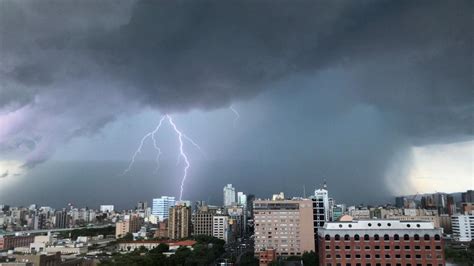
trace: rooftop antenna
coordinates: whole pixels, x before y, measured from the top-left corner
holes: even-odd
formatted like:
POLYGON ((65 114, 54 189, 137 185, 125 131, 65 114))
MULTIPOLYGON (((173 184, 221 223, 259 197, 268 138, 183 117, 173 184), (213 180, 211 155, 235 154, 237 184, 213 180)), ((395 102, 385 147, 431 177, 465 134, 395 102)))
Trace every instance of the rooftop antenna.
POLYGON ((323 181, 324 179, 323 184, 323 189, 327 190, 327 187, 326 180, 324 177, 323 181))
POLYGON ((306 194, 305 185, 303 185, 303 188, 304 198, 306 198, 306 194))

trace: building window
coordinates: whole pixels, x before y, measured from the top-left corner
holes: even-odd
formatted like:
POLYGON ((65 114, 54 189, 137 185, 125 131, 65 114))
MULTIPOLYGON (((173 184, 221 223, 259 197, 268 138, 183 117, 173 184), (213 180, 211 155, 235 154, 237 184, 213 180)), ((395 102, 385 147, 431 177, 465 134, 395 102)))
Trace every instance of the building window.
POLYGON ((434 237, 436 241, 439 241, 440 239, 440 235, 436 234, 435 237, 434 237))
POLYGON ((386 250, 389 250, 390 248, 390 246, 384 246, 385 251, 386 250))
POLYGON ((416 254, 415 256, 417 259, 421 259, 421 255, 420 254, 416 254))
POLYGON ((331 254, 326 254, 326 258, 331 258, 331 254))
POLYGON ((366 258, 370 258, 371 257, 370 254, 366 254, 365 257, 366 258))
POLYGON ((339 234, 336 234, 335 236, 335 240, 340 240, 340 238, 339 234))
POLYGON ((398 241, 399 239, 399 235, 397 234, 394 235, 394 240, 398 241))
POLYGON ((349 241, 350 239, 350 237, 347 233, 344 237, 344 240, 349 241))
POLYGON ((441 250, 441 246, 436 246, 436 250, 441 250))
POLYGON ((399 247, 398 245, 394 247, 397 251, 398 250, 400 249, 400 245, 399 247))
POLYGON ((376 245, 378 246, 375 246, 375 250, 380 250, 380 246, 376 245))
POLYGON ((411 246, 407 245, 403 248, 406 250, 410 250, 410 247, 411 246))
POLYGON ((431 248, 431 246, 425 246, 426 251, 427 250, 430 250, 431 248))
POLYGON ((379 239, 379 235, 377 234, 374 235, 374 240, 378 241, 379 239))
POLYGON ((330 236, 328 234, 326 235, 325 236, 325 240, 330 240, 330 236))
POLYGON ((370 240, 370 238, 368 234, 365 234, 364 237, 365 242, 366 241, 370 240))
POLYGON ((410 238, 408 234, 405 234, 404 236, 404 240, 409 240, 410 238))
POLYGON ((387 241, 391 240, 390 239, 389 235, 387 234, 384 235, 384 240, 387 241))
POLYGON ((410 254, 406 254, 405 256, 407 259, 411 258, 411 255, 410 254))
POLYGON ((357 234, 354 235, 354 240, 359 241, 360 240, 360 236, 357 234))
POLYGON ((427 234, 424 235, 424 240, 426 241, 430 240, 430 236, 427 234))
POLYGON ((415 250, 420 250, 422 248, 419 246, 415 246, 415 250))
POLYGON ((351 254, 347 254, 344 256, 348 259, 352 258, 351 257, 351 254))
POLYGON ((354 256, 358 259, 362 258, 361 257, 361 254, 357 254, 354 256))
POLYGON ((345 246, 346 251, 347 250, 350 250, 352 248, 349 246, 345 246))
POLYGON ((414 235, 414 240, 419 241, 420 240, 420 236, 417 234, 414 235))
POLYGON ((385 258, 390 259, 390 254, 385 254, 385 258))
POLYGON ((330 246, 328 245, 326 245, 326 249, 330 249, 330 246))

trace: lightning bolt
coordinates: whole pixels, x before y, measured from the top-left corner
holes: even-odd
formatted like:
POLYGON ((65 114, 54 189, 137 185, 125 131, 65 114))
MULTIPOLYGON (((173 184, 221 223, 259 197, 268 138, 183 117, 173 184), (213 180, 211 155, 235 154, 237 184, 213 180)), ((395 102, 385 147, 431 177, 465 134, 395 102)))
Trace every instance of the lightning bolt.
POLYGON ((157 144, 157 142, 155 136, 157 132, 161 127, 162 123, 165 118, 165 116, 162 116, 160 120, 158 125, 152 133, 151 136, 155 150, 157 150, 157 154, 156 159, 157 166, 155 170, 156 173, 159 170, 160 166, 160 158, 162 154, 161 150, 157 144))
POLYGON ((156 136, 162 125, 164 120, 168 121, 178 138, 179 144, 179 153, 177 166, 180 164, 180 159, 182 158, 184 162, 184 172, 181 180, 179 200, 182 200, 184 189, 184 185, 188 175, 188 171, 191 166, 190 162, 186 153, 184 149, 184 142, 187 141, 195 147, 201 152, 203 156, 207 158, 206 155, 200 146, 192 139, 186 135, 180 130, 178 128, 170 115, 166 114, 161 117, 161 118, 158 124, 154 130, 148 133, 143 136, 137 149, 134 153, 132 157, 128 166, 123 173, 124 175, 128 173, 132 168, 135 162, 136 158, 141 152, 146 140, 151 137, 153 144, 154 149, 157 151, 156 161, 157 167, 155 171, 159 170, 160 164, 160 159, 162 152, 160 148, 157 143, 156 136))
POLYGON ((181 202, 184 189, 184 184, 186 180, 187 176, 188 169, 189 169, 191 165, 190 164, 187 156, 185 152, 183 147, 184 145, 183 141, 184 135, 177 127, 173 121, 173 119, 168 115, 166 115, 167 118, 169 122, 172 126, 175 132, 178 136, 179 146, 180 157, 182 157, 185 163, 184 172, 181 182, 179 199, 181 202))
POLYGON ((235 129, 238 119, 239 121, 240 115, 237 111, 233 106, 234 105, 230 105, 229 109, 235 114, 235 119, 234 117, 233 124, 233 125, 235 129))
POLYGON ((159 123, 154 130, 146 134, 141 140, 139 146, 136 151, 135 151, 129 164, 127 168, 124 170, 123 175, 127 174, 132 168, 135 163, 135 160, 137 156, 141 153, 143 146, 146 140, 150 137, 152 138, 155 149, 157 149, 158 153, 157 160, 158 168, 159 166, 159 161, 158 161, 161 154, 161 151, 156 142, 155 135, 161 127, 162 123, 166 116, 162 116, 162 117, 159 122, 159 123))

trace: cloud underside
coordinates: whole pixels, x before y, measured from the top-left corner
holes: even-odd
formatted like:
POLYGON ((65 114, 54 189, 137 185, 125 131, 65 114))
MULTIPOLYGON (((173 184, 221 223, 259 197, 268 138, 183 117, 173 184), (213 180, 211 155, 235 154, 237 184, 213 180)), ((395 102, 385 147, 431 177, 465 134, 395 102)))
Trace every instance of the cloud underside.
MULTIPOLYGON (((211 110, 227 106, 234 102, 252 98, 295 76, 317 80, 324 71, 338 68, 341 80, 346 78, 348 86, 340 90, 340 98, 354 106, 362 104, 372 106, 398 126, 400 137, 416 144, 451 142, 472 137, 473 96, 472 91, 472 1, 282 1, 68 1, 17 1, 5 0, 0 3, 0 55, 0 153, 23 155, 28 166, 50 158, 57 146, 77 136, 93 134, 120 114, 141 111, 144 107, 155 108, 163 112, 183 112, 195 109, 211 110)), ((328 109, 328 113, 339 111, 328 109)))

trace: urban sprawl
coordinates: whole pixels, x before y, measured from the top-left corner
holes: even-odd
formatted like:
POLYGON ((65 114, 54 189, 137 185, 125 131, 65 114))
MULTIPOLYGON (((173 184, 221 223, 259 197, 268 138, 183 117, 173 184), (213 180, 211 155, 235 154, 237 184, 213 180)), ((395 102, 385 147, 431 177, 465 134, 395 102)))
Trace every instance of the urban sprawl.
POLYGON ((133 210, 118 210, 112 205, 100 205, 98 209, 76 207, 71 204, 66 208, 60 209, 32 204, 28 207, 16 207, 0 204, 0 266, 71 265, 312 265, 337 266, 418 266, 473 265, 474 255, 474 190, 456 194, 438 193, 396 197, 393 203, 380 206, 348 206, 331 197, 325 183, 309 197, 286 197, 282 191, 267 199, 260 199, 253 195, 237 191, 230 183, 223 187, 223 206, 210 205, 203 201, 179 201, 171 196, 162 196, 148 201, 138 202, 133 210))

